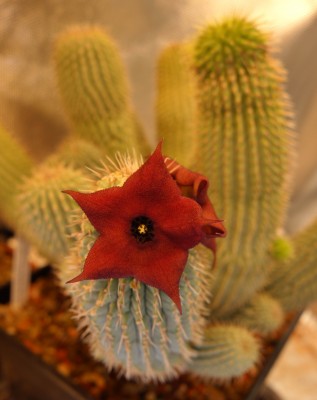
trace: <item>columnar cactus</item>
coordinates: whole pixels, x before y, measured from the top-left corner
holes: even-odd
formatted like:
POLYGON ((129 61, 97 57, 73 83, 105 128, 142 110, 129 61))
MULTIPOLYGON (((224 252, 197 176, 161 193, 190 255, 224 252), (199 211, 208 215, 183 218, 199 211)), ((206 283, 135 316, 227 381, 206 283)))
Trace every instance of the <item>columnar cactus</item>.
POLYGON ((27 153, 17 141, 2 127, 0 127, 0 145, 1 149, 0 164, 0 218, 7 226, 14 230, 17 228, 17 219, 15 199, 17 192, 18 185, 23 181, 24 177, 30 175, 34 163, 27 153))
MULTIPOLYGON (((130 186, 136 170, 140 171, 134 208, 145 200, 153 203, 145 210, 156 209, 166 196, 164 178, 159 184, 159 193, 153 201, 144 185, 144 171, 140 165, 144 162, 136 155, 118 155, 115 162, 106 158, 117 150, 141 146, 133 132, 137 124, 131 113, 121 66, 111 41, 98 30, 92 28, 76 29, 65 34, 58 42, 55 55, 60 90, 73 124, 74 138, 87 138, 105 150, 103 167, 98 169, 95 179, 84 184, 84 171, 50 162, 20 187, 20 229, 43 245, 54 260, 60 280, 73 300, 73 308, 93 354, 110 368, 117 368, 128 377, 140 377, 143 381, 162 380, 178 375, 182 371, 189 371, 204 377, 224 380, 241 375, 260 360, 260 337, 272 332, 282 323, 285 311, 296 309, 317 298, 316 222, 304 232, 289 240, 279 235, 289 195, 288 184, 292 170, 293 140, 290 108, 283 89, 284 73, 270 53, 267 36, 254 23, 236 16, 218 24, 207 26, 192 43, 174 46, 164 52, 159 62, 158 119, 159 136, 164 138, 164 146, 177 161, 190 164, 196 161, 209 179, 211 198, 220 217, 224 218, 229 237, 217 243, 216 269, 212 270, 212 253, 201 244, 191 249, 189 242, 176 240, 181 256, 189 254, 179 285, 181 307, 167 292, 128 275, 120 275, 122 265, 110 265, 112 276, 103 276, 100 272, 114 253, 107 242, 103 230, 112 230, 114 242, 127 259, 127 248, 121 248, 116 226, 109 222, 114 211, 120 213, 122 203, 103 203, 105 193, 117 200, 117 191, 130 186), (87 215, 88 219, 78 207, 70 227, 70 215, 77 206, 67 195, 59 192, 66 188, 87 215), (94 248, 101 253, 101 261, 91 256, 94 248), (107 216, 99 230, 99 212, 107 216), (70 189, 89 192, 87 201, 87 193, 71 193, 70 189), (89 275, 87 267, 97 266, 89 275), (76 198, 80 195, 85 207, 76 198)), ((137 225, 122 231, 140 240, 153 240, 153 222, 140 213, 137 225)), ((181 193, 171 192, 190 201, 194 211, 203 206, 195 195, 195 190, 207 190, 207 180, 197 173, 200 178, 194 190, 184 181, 181 193)), ((161 251, 155 254, 156 268, 165 269, 161 251)), ((137 248, 137 267, 149 254, 137 248)), ((171 225, 168 220, 176 217, 165 210, 162 214, 167 220, 167 232, 171 225)), ((166 260, 174 257, 177 251, 177 247, 165 254, 166 260)), ((6 160, 9 169, 15 165, 12 157, 6 160)), ((186 234, 180 223, 178 234, 186 234)), ((166 272, 164 282, 171 282, 166 272)), ((121 224, 120 214, 115 223, 121 224)), ((151 180, 158 179, 153 172, 151 180)))
POLYGON ((130 103, 128 85, 122 62, 114 43, 101 29, 94 27, 73 27, 60 36, 57 42, 54 55, 57 80, 60 93, 66 110, 71 120, 73 133, 77 136, 90 141, 102 148, 110 155, 119 150, 124 151, 129 147, 147 149, 146 142, 141 132, 130 103))
POLYGON ((293 139, 289 121, 290 108, 283 89, 285 74, 278 62, 271 56, 266 35, 253 23, 245 19, 231 18, 221 24, 211 25, 204 29, 199 35, 195 46, 194 63, 198 77, 198 96, 200 115, 200 147, 198 156, 211 183, 210 193, 219 214, 225 220, 228 231, 228 238, 219 244, 218 268, 215 273, 212 308, 213 315, 222 316, 241 306, 251 295, 261 288, 268 277, 267 254, 272 242, 283 222, 285 206, 289 196, 288 183, 292 171, 293 139))
POLYGON ((196 348, 197 354, 195 358, 188 367, 190 371, 205 378, 211 378, 223 381, 229 377, 233 378, 241 375, 252 367, 259 359, 259 343, 247 330, 242 327, 227 324, 223 325, 220 324, 207 327, 205 331, 205 336, 203 345, 196 348))
POLYGON ((88 180, 86 175, 81 171, 65 165, 61 163, 52 165, 47 165, 43 164, 29 177, 20 185, 18 194, 16 197, 17 201, 18 231, 26 238, 52 263, 58 263, 67 255, 73 229, 72 224, 72 212, 74 205, 72 201, 63 195, 62 190, 70 188, 80 188, 84 190, 88 180))
POLYGON ((56 164, 62 163, 68 166, 76 168, 82 168, 88 170, 88 168, 92 168, 98 166, 103 158, 103 152, 96 145, 89 141, 81 139, 75 138, 71 136, 63 141, 55 153, 48 157, 46 163, 51 165, 56 164))
MULTIPOLYGON (((205 325, 206 303, 210 296, 209 288, 211 281, 209 264, 204 258, 208 257, 205 252, 192 250, 180 283, 180 296, 182 300, 182 316, 167 294, 132 278, 89 280, 66 285, 66 289, 73 299, 73 309, 87 335, 87 339, 93 355, 106 363, 109 368, 123 368, 127 378, 138 377, 144 381, 159 380, 177 376, 180 371, 184 371, 188 362, 192 359, 194 352, 189 343, 201 344, 205 325)), ((57 269, 61 282, 66 282, 80 273, 86 257, 97 237, 96 231, 86 218, 78 214, 79 227, 70 256, 57 269)), ((127 158, 116 167, 110 165, 101 175, 100 181, 92 182, 89 192, 122 185, 138 166, 138 161, 127 158)))
POLYGON ((286 311, 303 308, 313 299, 317 299, 317 253, 316 249, 317 231, 317 222, 315 221, 303 231, 297 234, 293 239, 294 255, 288 260, 281 263, 275 262, 271 266, 272 271, 270 275, 270 279, 267 290, 273 296, 280 301, 286 311))
MULTIPOLYGON (((272 57, 268 43, 268 37, 254 23, 243 18, 230 18, 221 23, 208 26, 199 34, 193 45, 192 66, 185 71, 193 71, 194 77, 187 79, 196 83, 195 97, 198 101, 195 123, 191 136, 185 130, 184 142, 197 142, 196 162, 210 179, 210 194, 220 216, 224 218, 229 236, 218 244, 217 264, 211 289, 212 297, 209 307, 211 324, 207 329, 203 345, 196 347, 197 355, 188 367, 194 373, 213 378, 231 378, 241 373, 239 367, 245 363, 232 358, 223 375, 217 371, 217 356, 208 349, 223 349, 224 341, 215 335, 211 344, 207 334, 210 329, 216 329, 221 323, 241 325, 262 335, 269 334, 280 326, 283 320, 284 310, 296 309, 317 298, 316 285, 316 255, 311 244, 314 239, 314 228, 301 236, 305 243, 296 246, 283 237, 279 236, 289 195, 288 187, 293 167, 294 140, 292 130, 292 116, 290 104, 284 91, 285 74, 279 63, 272 57), (294 292, 295 281, 301 269, 304 269, 303 276, 311 278, 307 290, 303 290, 301 283, 307 283, 304 279, 297 282, 299 291, 295 290, 302 302, 295 304, 297 296, 294 292), (263 291, 269 280, 269 293, 263 291), (294 275, 288 272, 289 267, 294 267, 294 275), (305 271, 304 259, 308 267, 305 271)), ((174 132, 160 133, 170 145, 170 152, 175 143, 174 132)), ((171 68, 171 80, 181 60, 180 54, 177 61, 172 60, 177 56, 175 51, 168 61, 175 64, 171 68)), ((253 356, 248 360, 251 366, 259 355, 253 344, 253 356)), ((175 101, 171 100, 169 107, 173 109, 175 101)), ((232 347, 240 346, 232 340, 232 347)), ((237 327, 224 325, 229 330, 237 327)), ((162 116, 158 108, 158 121, 162 116)), ((251 333, 244 330, 243 337, 251 333)), ((188 152, 196 145, 188 146, 188 152)), ((191 159, 191 154, 186 154, 187 159, 191 159)), ((187 121, 185 114, 182 121, 187 121)))
POLYGON ((157 114, 157 127, 159 136, 163 139, 165 153, 187 167, 191 166, 195 160, 196 147, 199 143, 197 139, 192 137, 198 134, 197 117, 196 87, 195 76, 192 70, 192 48, 188 45, 174 44, 163 51, 158 61, 157 74, 157 89, 158 93, 156 106, 157 114))
POLYGON ((285 314, 281 304, 277 299, 264 292, 260 292, 252 297, 250 301, 240 308, 230 316, 227 319, 233 323, 244 326, 252 331, 265 335, 273 332, 281 326, 284 320, 285 314))

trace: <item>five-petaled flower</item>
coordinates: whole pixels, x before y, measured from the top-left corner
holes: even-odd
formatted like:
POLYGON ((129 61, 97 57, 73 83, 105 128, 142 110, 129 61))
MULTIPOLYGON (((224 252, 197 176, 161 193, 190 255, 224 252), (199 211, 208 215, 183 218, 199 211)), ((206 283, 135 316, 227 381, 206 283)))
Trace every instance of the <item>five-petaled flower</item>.
POLYGON ((179 282, 187 260, 189 249, 195 246, 200 242, 212 237, 224 236, 225 231, 218 219, 208 219, 204 213, 201 205, 197 199, 183 196, 179 187, 166 167, 161 151, 161 143, 154 152, 140 168, 126 180, 122 187, 113 187, 92 193, 81 193, 73 191, 67 191, 83 210, 94 227, 100 234, 86 258, 83 272, 68 282, 77 282, 82 280, 133 277, 146 284, 154 287, 166 293, 174 301, 181 313, 181 303, 179 293, 179 282))

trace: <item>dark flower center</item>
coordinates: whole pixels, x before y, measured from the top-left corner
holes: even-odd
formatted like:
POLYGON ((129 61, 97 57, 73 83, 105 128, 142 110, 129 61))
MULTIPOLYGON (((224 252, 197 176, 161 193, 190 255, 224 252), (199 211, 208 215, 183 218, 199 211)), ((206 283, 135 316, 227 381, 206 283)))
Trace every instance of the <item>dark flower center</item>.
POLYGON ((154 237, 154 225, 152 220, 146 216, 138 216, 132 220, 131 224, 131 228, 130 230, 132 234, 136 239, 139 243, 144 243, 150 241, 152 241, 154 237))

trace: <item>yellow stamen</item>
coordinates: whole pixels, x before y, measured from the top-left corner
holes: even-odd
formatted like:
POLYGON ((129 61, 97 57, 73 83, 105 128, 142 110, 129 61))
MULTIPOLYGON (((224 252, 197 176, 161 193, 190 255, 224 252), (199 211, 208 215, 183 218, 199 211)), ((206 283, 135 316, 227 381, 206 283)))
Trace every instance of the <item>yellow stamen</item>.
POLYGON ((145 224, 140 224, 137 229, 138 229, 139 234, 146 234, 148 229, 145 224))

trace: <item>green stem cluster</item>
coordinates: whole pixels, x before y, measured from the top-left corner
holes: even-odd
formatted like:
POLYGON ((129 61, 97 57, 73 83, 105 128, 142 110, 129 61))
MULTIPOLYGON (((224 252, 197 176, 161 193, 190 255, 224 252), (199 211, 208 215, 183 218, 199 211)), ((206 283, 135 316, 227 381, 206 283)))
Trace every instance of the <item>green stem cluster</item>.
POLYGON ((23 182, 24 178, 30 175, 33 167, 34 163, 27 153, 14 137, 10 134, 2 127, 0 127, 0 146, 1 150, 0 163, 0 215, 1 219, 7 226, 13 230, 17 230, 18 225, 17 216, 16 197, 19 185, 23 182))
MULTIPOLYGON (((183 312, 181 316, 171 301, 164 294, 131 278, 87 281, 65 286, 73 301, 73 308, 85 333, 93 355, 108 366, 121 369, 127 377, 140 377, 143 381, 167 379, 187 370, 204 377, 222 380, 240 376, 260 360, 260 343, 254 334, 266 335, 276 330, 284 319, 284 312, 304 307, 312 300, 317 299, 317 260, 315 248, 317 237, 317 222, 290 240, 276 235, 283 223, 289 196, 288 186, 293 166, 292 114, 283 87, 286 78, 283 69, 271 54, 268 37, 255 23, 244 18, 234 17, 217 24, 210 24, 189 44, 176 44, 165 50, 158 61, 158 79, 157 120, 158 136, 164 139, 164 152, 186 166, 196 165, 209 178, 211 199, 219 216, 225 220, 228 237, 218 241, 217 265, 211 280, 211 255, 200 247, 191 250, 180 285, 183 312)), ((4 130, 0 129, 0 145, 5 151, 0 154, 0 212, 5 222, 28 239, 54 263, 62 284, 79 273, 87 253, 96 239, 96 232, 79 211, 71 198, 63 194, 61 190, 93 191, 120 185, 140 166, 140 160, 130 156, 117 156, 117 161, 109 162, 106 157, 135 148, 141 153, 147 148, 130 103, 128 85, 121 59, 112 40, 97 27, 75 27, 62 34, 55 47, 55 68, 60 94, 72 125, 72 136, 43 164, 36 169, 23 149, 4 130), (104 166, 87 180, 87 167, 94 169, 96 165, 104 166)))
POLYGON ((54 56, 56 73, 59 90, 66 110, 72 124, 74 134, 83 139, 91 141, 112 156, 117 151, 125 151, 128 147, 146 149, 147 145, 133 112, 130 102, 128 85, 122 61, 115 44, 101 29, 89 27, 73 27, 60 36, 56 44, 54 56))

